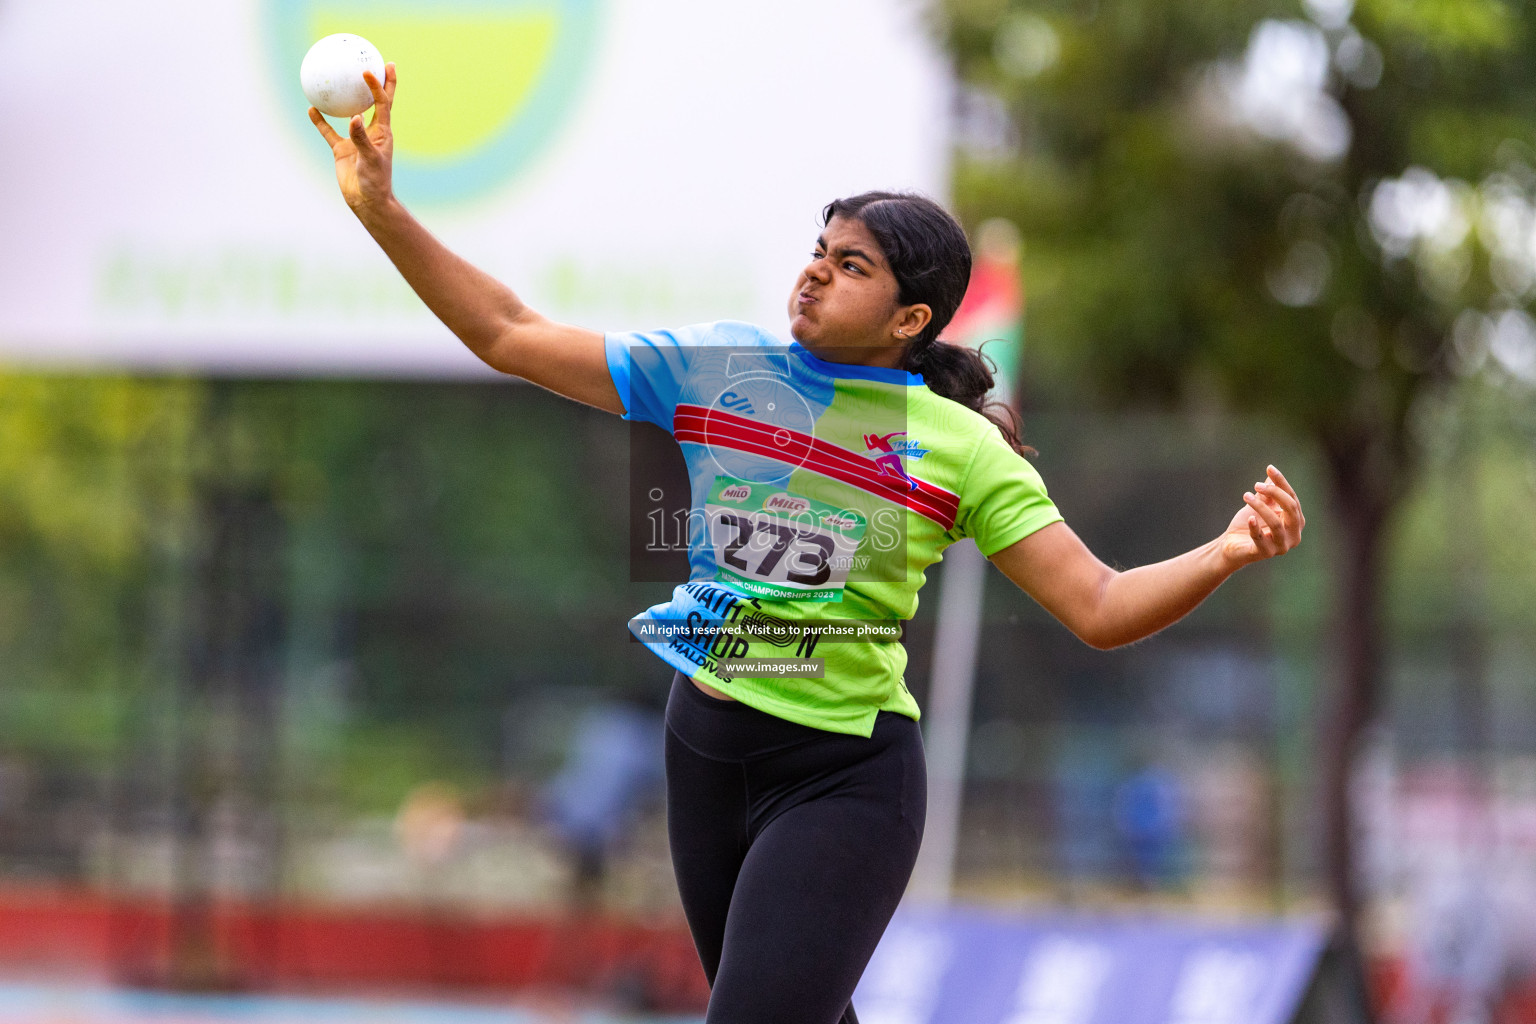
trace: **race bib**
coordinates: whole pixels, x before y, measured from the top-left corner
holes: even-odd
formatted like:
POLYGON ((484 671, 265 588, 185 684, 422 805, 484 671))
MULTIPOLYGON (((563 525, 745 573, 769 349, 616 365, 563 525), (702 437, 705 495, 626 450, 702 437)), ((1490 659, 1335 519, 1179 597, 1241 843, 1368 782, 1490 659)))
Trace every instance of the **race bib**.
POLYGON ((793 494, 771 484, 756 484, 725 475, 716 476, 705 506, 709 536, 717 567, 716 580, 729 583, 758 598, 841 602, 848 573, 856 563, 856 552, 868 526, 866 518, 857 511, 842 509, 793 494))

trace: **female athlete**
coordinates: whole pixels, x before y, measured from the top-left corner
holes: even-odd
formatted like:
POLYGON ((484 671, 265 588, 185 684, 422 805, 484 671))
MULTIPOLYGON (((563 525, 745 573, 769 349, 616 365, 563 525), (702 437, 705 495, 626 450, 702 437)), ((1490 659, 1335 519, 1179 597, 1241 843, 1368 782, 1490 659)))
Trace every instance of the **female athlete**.
POLYGON ((708 1024, 856 1024, 851 993, 900 899, 916 858, 925 813, 925 778, 917 706, 901 680, 907 656, 893 627, 913 615, 925 571, 950 543, 968 537, 1013 581, 1088 644, 1106 649, 1144 638, 1183 617, 1238 568, 1292 549, 1305 525, 1298 497, 1272 466, 1219 537, 1171 560, 1118 573, 1100 562, 1061 519, 1008 424, 983 413, 992 378, 975 352, 937 340, 966 293, 972 259, 963 231, 941 207, 919 196, 872 193, 834 202, 789 300, 791 346, 758 328, 730 321, 669 331, 609 335, 553 322, 441 245, 392 195, 390 113, 397 75, 391 63, 382 83, 366 75, 376 101, 372 123, 355 116, 342 137, 311 107, 310 118, 333 149, 338 182, 349 206, 428 307, 486 364, 588 405, 663 426, 682 446, 692 483, 689 581, 629 624, 633 633, 675 669, 666 718, 667 814, 673 864, 685 913, 711 988, 708 1024))

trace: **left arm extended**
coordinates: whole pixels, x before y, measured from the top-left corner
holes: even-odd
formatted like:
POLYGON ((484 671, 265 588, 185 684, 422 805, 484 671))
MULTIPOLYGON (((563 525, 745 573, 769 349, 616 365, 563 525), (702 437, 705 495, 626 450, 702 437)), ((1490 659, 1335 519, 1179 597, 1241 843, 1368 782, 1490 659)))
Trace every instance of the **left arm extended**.
POLYGON ((1167 627, 1190 612, 1236 570, 1248 564, 1284 553, 1299 543, 1305 521, 1297 495, 1280 471, 1271 465, 1264 480, 1244 496, 1245 507, 1236 514, 1225 532, 1213 541, 1166 561, 1119 572, 1102 563, 1063 522, 1048 526, 994 554, 990 559, 1012 580, 1081 639, 1095 648, 1107 649, 1134 642, 1167 627))

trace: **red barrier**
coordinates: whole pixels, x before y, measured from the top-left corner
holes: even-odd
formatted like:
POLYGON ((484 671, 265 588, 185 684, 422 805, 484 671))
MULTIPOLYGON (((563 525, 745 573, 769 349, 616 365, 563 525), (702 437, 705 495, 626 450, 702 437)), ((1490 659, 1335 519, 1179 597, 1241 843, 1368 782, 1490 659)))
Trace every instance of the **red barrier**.
POLYGON ((618 996, 664 1013, 702 1013, 709 991, 686 927, 680 921, 652 922, 593 914, 531 919, 472 919, 420 912, 343 910, 318 907, 270 907, 222 902, 204 905, 112 898, 89 892, 53 889, 0 889, 0 964, 18 968, 83 972, 132 985, 223 990, 450 989, 491 992, 543 987, 618 996))

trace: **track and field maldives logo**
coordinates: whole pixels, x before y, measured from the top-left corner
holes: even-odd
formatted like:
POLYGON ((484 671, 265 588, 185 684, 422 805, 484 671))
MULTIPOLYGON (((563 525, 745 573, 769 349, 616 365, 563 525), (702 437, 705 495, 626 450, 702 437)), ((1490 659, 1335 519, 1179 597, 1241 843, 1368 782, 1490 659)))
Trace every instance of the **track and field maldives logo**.
POLYGON ((874 459, 880 473, 902 480, 909 490, 917 490, 918 482, 909 475, 901 461, 903 457, 920 458, 929 453, 930 449, 924 449, 914 440, 906 437, 905 430, 886 434, 868 433, 863 436, 867 451, 876 453, 874 459))
MULTIPOLYGON (((396 189, 409 200, 448 203, 474 199, 515 178, 557 135, 587 83, 596 49, 602 0, 266 0, 269 36, 284 108, 298 111, 297 125, 313 133, 302 113, 307 105, 298 82, 298 67, 311 44, 326 35, 349 31, 370 40, 399 69, 400 85, 394 110, 396 189)), ((319 154, 329 168, 329 153, 319 154)))

